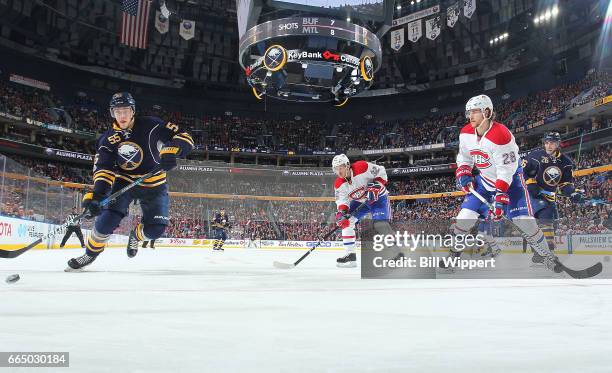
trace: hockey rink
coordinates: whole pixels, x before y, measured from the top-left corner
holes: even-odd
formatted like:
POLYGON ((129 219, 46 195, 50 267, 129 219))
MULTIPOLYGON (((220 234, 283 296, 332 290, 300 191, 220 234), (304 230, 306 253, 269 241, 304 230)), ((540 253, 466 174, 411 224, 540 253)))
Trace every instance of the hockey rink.
POLYGON ((82 250, 34 250, 14 259, 0 261, 1 279, 18 272, 22 280, 13 284, 0 283, 0 351, 70 351, 70 367, 52 371, 103 372, 510 372, 609 372, 612 365, 612 280, 572 280, 568 279, 518 280, 361 280, 359 268, 341 269, 334 267, 339 251, 316 251, 294 270, 281 270, 271 267, 274 260, 293 262, 303 250, 271 251, 231 249, 219 254, 206 249, 142 249, 136 258, 128 259, 123 249, 108 249, 84 273, 64 273, 67 260, 82 250))

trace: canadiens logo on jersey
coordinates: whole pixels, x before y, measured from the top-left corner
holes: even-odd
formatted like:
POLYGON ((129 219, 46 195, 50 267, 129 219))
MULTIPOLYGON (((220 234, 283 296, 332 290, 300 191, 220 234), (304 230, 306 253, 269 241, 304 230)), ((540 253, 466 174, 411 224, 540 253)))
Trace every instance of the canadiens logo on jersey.
POLYGON ((490 157, 488 153, 484 152, 481 150, 476 149, 469 152, 471 156, 474 161, 474 165, 480 169, 485 169, 491 166, 490 157))
POLYGON ((137 144, 133 142, 124 142, 118 145, 117 152, 118 156, 117 159, 117 163, 121 169, 128 171, 134 170, 139 167, 143 160, 144 154, 142 148, 137 144))
POLYGON ((358 188, 349 193, 349 198, 353 200, 359 200, 366 197, 366 188, 363 186, 362 186, 358 188))
POLYGON ((551 186, 557 186, 561 180, 562 174, 562 170, 555 166, 551 166, 546 168, 542 176, 545 183, 551 186))

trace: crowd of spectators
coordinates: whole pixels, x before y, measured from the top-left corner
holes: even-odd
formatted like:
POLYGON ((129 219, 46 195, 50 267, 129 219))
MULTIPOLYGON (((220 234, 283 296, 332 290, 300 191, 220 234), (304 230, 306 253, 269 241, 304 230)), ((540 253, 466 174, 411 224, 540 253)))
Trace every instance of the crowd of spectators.
POLYGON ((337 136, 341 139, 337 145, 342 149, 368 149, 399 148, 437 143, 457 141, 460 126, 465 123, 464 113, 451 113, 443 115, 432 116, 424 118, 383 122, 379 121, 356 123, 341 123, 337 136), (446 130, 453 127, 452 131, 446 130))
POLYGON ((612 74, 604 71, 594 71, 583 80, 580 88, 582 88, 582 94, 576 96, 571 102, 571 107, 576 107, 597 99, 602 98, 612 93, 611 87, 612 79, 612 74))
POLYGON ((588 100, 596 100, 612 93, 612 75, 605 72, 597 72, 593 71, 582 79, 576 82, 555 87, 549 90, 537 92, 528 95, 500 105, 497 109, 497 117, 512 129, 518 128, 544 120, 573 107, 572 100, 583 93, 591 91, 588 96, 588 100))
MULTIPOLYGON (((304 120, 265 120, 228 115, 212 117, 183 113, 155 105, 151 107, 138 106, 141 114, 153 114, 178 123, 193 132, 194 140, 199 148, 211 150, 281 151, 306 152, 329 150, 392 148, 456 141, 460 127, 465 121, 463 112, 447 113, 435 113, 428 117, 386 121, 375 120, 369 117, 360 121, 331 124, 323 122, 304 120)), ((0 80, 0 111, 9 114, 92 134, 89 145, 91 151, 95 134, 99 134, 110 126, 111 121, 105 101, 99 104, 82 92, 78 92, 72 97, 61 99, 50 92, 0 80)), ((606 72, 594 71, 581 80, 507 101, 502 101, 496 106, 497 118, 512 128, 516 128, 541 121, 582 103, 592 101, 612 93, 612 75, 606 72)), ((79 142, 65 146, 76 145, 69 150, 84 152, 86 145, 79 142)), ((40 136, 36 141, 43 141, 47 136, 40 136)))
MULTIPOLYGON (((211 150, 268 150, 299 151, 393 148, 456 141, 459 129, 464 121, 464 112, 437 114, 425 118, 388 121, 380 121, 366 118, 359 122, 338 123, 332 126, 326 123, 306 120, 264 120, 233 116, 201 117, 155 106, 139 109, 141 113, 157 115, 190 129, 198 147, 211 150)), ((234 234, 242 238, 312 240, 333 221, 333 204, 326 202, 252 200, 248 199, 213 199, 203 196, 197 200, 190 198, 171 198, 171 222, 166 234, 173 237, 204 238, 210 235, 209 221, 218 207, 225 206, 230 212, 234 234)), ((0 126, 0 137, 47 147, 93 154, 93 135, 107 129, 111 121, 105 104, 96 103, 81 92, 63 102, 52 93, 0 80, 0 112, 92 134, 90 141, 39 128, 35 132, 26 127, 7 124, 0 126)), ((172 191, 211 194, 310 197, 333 197, 333 176, 292 178, 280 173, 271 177, 266 175, 247 174, 216 174, 194 177, 188 174, 169 178, 172 191)), ((592 72, 582 80, 501 103, 497 108, 497 118, 515 129, 548 118, 571 108, 611 94, 612 78, 605 72, 592 72)), ((612 202, 612 182, 606 173, 577 178, 577 186, 584 189, 591 204, 577 207, 562 199, 560 205, 562 230, 574 232, 577 228, 594 231, 609 227, 610 209, 606 203, 612 202)), ((46 195, 45 212, 34 201, 41 197, 23 183, 3 185, 0 209, 3 215, 58 222, 63 216, 46 195)), ((453 219, 459 208, 460 198, 442 198, 393 201, 392 206, 394 219, 398 222, 414 220, 453 219)), ((62 162, 15 156, 15 160, 31 175, 41 175, 57 181, 91 184, 91 169, 87 166, 81 167, 62 162)), ((452 175, 420 175, 393 179, 387 187, 393 195, 404 195, 455 191, 455 181, 452 175)), ((579 169, 611 164, 612 148, 607 145, 573 155, 579 169)), ((397 167, 452 163, 454 157, 448 152, 433 158, 427 155, 415 156, 413 162, 402 160, 381 161, 384 166, 397 167)), ((596 119, 572 133, 565 134, 566 138, 612 126, 610 119, 596 119)), ((525 137, 519 141, 522 150, 540 146, 542 139, 525 137)))
POLYGON ((577 153, 574 153, 574 157, 575 164, 577 169, 591 168, 606 165, 611 163, 612 157, 612 147, 609 143, 605 145, 579 155, 579 159, 577 153))
MULTIPOLYGON (((282 172, 266 171, 256 175, 244 175, 239 172, 213 173, 203 176, 199 173, 197 177, 189 171, 172 171, 176 174, 168 179, 171 191, 183 192, 215 194, 306 197, 324 197, 333 195, 334 175, 327 175, 314 177, 294 176, 286 176, 282 172)), ((32 175, 44 176, 59 181, 91 184, 91 168, 85 165, 79 167, 62 162, 11 155, 11 159, 30 169, 32 175)), ((403 195, 446 192, 454 190, 455 182, 453 175, 416 175, 418 176, 392 177, 387 189, 394 195, 403 195)), ((575 152, 569 155, 576 163, 576 169, 590 168, 609 164, 612 157, 612 147, 608 144, 579 153, 575 152)), ((408 166, 397 162, 391 164, 381 163, 386 166, 397 167, 408 166)), ((452 162, 451 158, 445 158, 443 163, 452 162)))
POLYGON ((588 176, 576 178, 575 183, 577 188, 585 191, 585 195, 589 203, 582 205, 577 205, 572 203, 566 198, 560 198, 558 203, 560 216, 559 229, 559 234, 586 233, 612 233, 612 172, 601 174, 593 174, 588 176))
MULTIPOLYGON (((221 207, 226 208, 233 226, 231 237, 238 238, 267 239, 313 240, 333 222, 334 203, 328 202, 280 201, 241 199, 224 199, 172 197, 170 208, 170 224, 166 233, 167 237, 190 238, 210 238, 210 220, 221 207)), ((576 179, 577 188, 586 190, 587 205, 578 206, 569 203, 566 199, 560 198, 561 227, 570 226, 575 233, 578 226, 583 230, 595 223, 599 230, 609 226, 611 209, 604 204, 612 202, 612 179, 606 174, 594 174, 576 179)), ((450 222, 459 211, 461 198, 446 197, 392 201, 393 220, 398 224, 417 221, 442 220, 450 222)), ((29 208, 25 202, 25 183, 18 187, 5 185, 2 200, 2 215, 31 218, 37 214, 57 223, 62 219, 53 208, 42 211, 44 190, 38 191, 41 196, 33 196, 30 189, 29 208)), ((410 179, 392 182, 389 187, 393 194, 414 194, 427 192, 421 187, 438 182, 439 188, 430 192, 454 190, 454 178, 449 176, 427 179, 410 179)), ((136 222, 139 218, 139 210, 137 205, 132 210, 136 222)), ((74 201, 67 198, 64 207, 68 210, 74 201)))
POLYGON ((49 109, 54 106, 54 98, 50 92, 43 93, 43 91, 17 84, 10 83, 0 80, 0 111, 19 117, 29 118, 35 120, 48 123, 54 123, 54 117, 49 109))
POLYGON ((441 176, 437 175, 428 177, 424 176, 417 176, 394 180, 393 178, 389 183, 388 188, 392 195, 406 195, 430 193, 446 192, 455 190, 455 178, 451 175, 441 176))
POLYGON ((30 219, 33 217, 34 213, 33 209, 29 209, 25 207, 25 196, 19 188, 10 185, 4 187, 2 194, 2 199, 0 207, 2 215, 10 217, 30 219))
POLYGON ((49 160, 43 160, 14 155, 10 155, 10 159, 27 168, 27 172, 32 176, 43 176, 56 181, 88 184, 92 184, 92 174, 91 167, 79 167, 71 166, 64 162, 49 160))

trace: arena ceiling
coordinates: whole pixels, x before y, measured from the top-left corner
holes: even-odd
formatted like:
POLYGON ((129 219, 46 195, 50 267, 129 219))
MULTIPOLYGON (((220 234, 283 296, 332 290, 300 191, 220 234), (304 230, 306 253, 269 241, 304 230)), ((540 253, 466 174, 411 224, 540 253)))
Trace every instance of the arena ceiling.
MULTIPOLYGON (((170 32, 161 36, 150 23, 148 48, 144 50, 129 48, 119 44, 117 34, 120 18, 120 1, 70 0, 1 0, 0 5, 0 44, 41 56, 45 56, 81 65, 104 67, 130 73, 188 82, 190 85, 229 90, 247 90, 244 74, 238 63, 238 40, 236 7, 235 0, 169 0, 164 3, 172 13, 170 17, 170 32), (182 19, 193 19, 197 25, 194 39, 187 41, 179 37, 178 26, 182 19)), ((432 41, 424 36, 414 43, 409 40, 398 50, 393 50, 389 32, 382 36, 383 56, 382 68, 377 74, 373 89, 394 89, 398 92, 423 90, 455 83, 457 78, 481 79, 501 71, 508 71, 547 57, 579 43, 580 39, 601 29, 605 9, 603 0, 561 0, 557 1, 515 0, 476 0, 476 10, 471 19, 461 15, 453 27, 448 27, 443 20, 439 36, 432 41), (534 18, 556 5, 560 11, 557 17, 545 24, 535 25, 534 18), (499 37, 499 42, 491 42, 499 37)), ((395 19, 436 6, 440 6, 440 14, 445 16, 447 7, 454 5, 458 1, 408 0, 396 0, 395 19)), ((364 22, 363 26, 380 29, 380 24, 364 22)), ((152 4, 154 12, 162 5, 156 0, 152 4)))

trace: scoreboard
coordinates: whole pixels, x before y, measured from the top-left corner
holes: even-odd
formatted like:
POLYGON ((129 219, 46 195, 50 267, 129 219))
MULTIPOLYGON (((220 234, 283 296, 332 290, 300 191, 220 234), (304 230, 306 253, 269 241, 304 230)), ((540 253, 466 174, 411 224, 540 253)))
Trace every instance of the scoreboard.
POLYGON ((372 87, 376 71, 381 67, 382 55, 380 35, 384 35, 391 23, 394 0, 237 0, 239 35, 239 62, 244 72, 247 83, 251 86, 253 95, 260 101, 264 96, 287 101, 302 102, 330 102, 337 107, 343 107, 350 98, 372 87), (375 14, 382 15, 385 21, 375 20, 375 14))
POLYGON ((360 24, 370 23, 369 27, 381 37, 391 24, 395 7, 394 0, 236 0, 239 35, 241 39, 247 29, 271 19, 280 18, 291 16, 295 17, 305 15, 340 20, 353 20, 360 24), (379 27, 386 29, 380 33, 379 27))
POLYGON ((322 15, 340 17, 344 19, 348 16, 355 18, 360 18, 364 20, 369 20, 381 22, 385 20, 385 10, 392 7, 392 1, 378 0, 281 0, 268 0, 268 2, 273 8, 290 9, 316 13, 322 15))
MULTIPOLYGON (((240 40, 239 51, 247 51, 249 47, 266 40, 282 37, 286 37, 301 36, 306 37, 310 36, 329 37, 345 41, 362 45, 373 52, 375 57, 380 61, 382 54, 380 42, 376 35, 367 29, 358 25, 340 20, 320 17, 295 17, 272 20, 255 26, 246 31, 240 40)), ((243 58, 240 59, 242 65, 243 58)))

